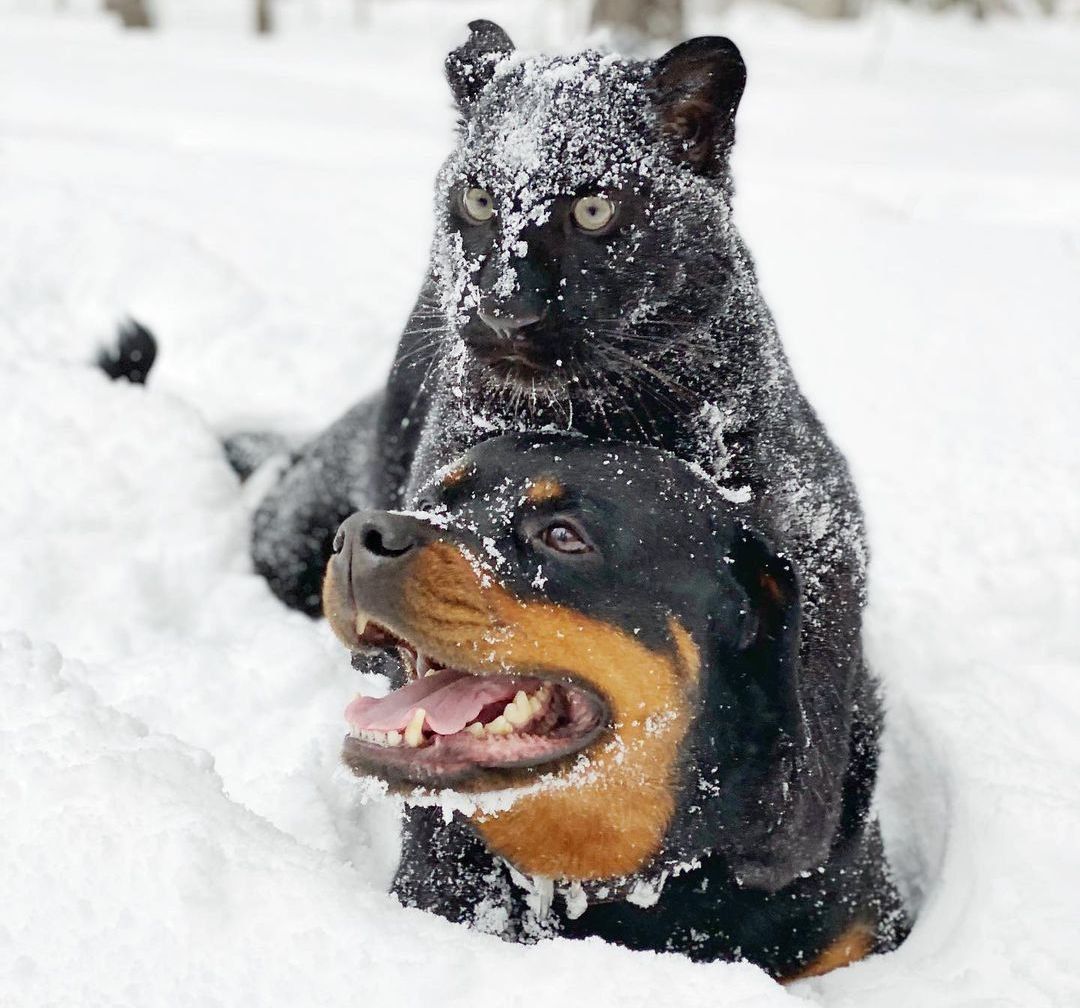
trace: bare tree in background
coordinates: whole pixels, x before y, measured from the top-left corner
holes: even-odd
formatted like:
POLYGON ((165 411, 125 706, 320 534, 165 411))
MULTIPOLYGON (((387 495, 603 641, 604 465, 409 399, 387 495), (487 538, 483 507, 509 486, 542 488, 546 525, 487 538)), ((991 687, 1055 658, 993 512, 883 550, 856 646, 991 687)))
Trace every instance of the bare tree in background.
POLYGON ((270 34, 273 30, 273 21, 271 0, 256 0, 255 5, 255 30, 257 34, 270 34))
POLYGON ((104 0, 104 9, 118 16, 125 28, 149 29, 153 27, 153 22, 147 5, 146 0, 104 0))
POLYGON ((602 26, 611 28, 619 36, 671 41, 683 39, 683 0, 595 0, 592 12, 591 24, 593 28, 602 26))

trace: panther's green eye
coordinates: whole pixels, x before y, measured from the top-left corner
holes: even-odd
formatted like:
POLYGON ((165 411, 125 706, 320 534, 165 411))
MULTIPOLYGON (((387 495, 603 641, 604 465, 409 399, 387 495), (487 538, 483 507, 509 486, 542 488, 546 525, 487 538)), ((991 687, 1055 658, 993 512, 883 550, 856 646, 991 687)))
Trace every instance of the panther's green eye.
POLYGON ((616 209, 615 204, 608 198, 597 195, 591 195, 578 198, 572 206, 572 215, 577 225, 587 231, 599 231, 608 225, 614 217, 616 209))
POLYGON ((462 207, 466 216, 475 223, 482 223, 491 219, 495 213, 493 198, 487 190, 479 187, 472 187, 465 190, 461 198, 462 207))

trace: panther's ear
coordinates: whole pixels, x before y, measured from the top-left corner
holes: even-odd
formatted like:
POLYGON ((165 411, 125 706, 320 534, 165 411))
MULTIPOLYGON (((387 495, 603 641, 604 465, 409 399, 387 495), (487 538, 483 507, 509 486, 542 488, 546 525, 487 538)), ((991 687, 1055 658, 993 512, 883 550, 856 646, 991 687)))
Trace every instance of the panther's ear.
POLYGON ((675 156, 700 174, 712 175, 718 172, 734 141, 734 119, 746 82, 746 67, 736 45, 725 37, 696 37, 677 46, 656 60, 651 85, 663 132, 673 140, 675 156))
POLYGON ((482 89, 492 78, 497 63, 514 50, 514 44, 504 30, 492 21, 476 20, 469 23, 470 35, 467 41, 447 55, 445 63, 446 75, 458 106, 463 110, 472 102, 482 89))

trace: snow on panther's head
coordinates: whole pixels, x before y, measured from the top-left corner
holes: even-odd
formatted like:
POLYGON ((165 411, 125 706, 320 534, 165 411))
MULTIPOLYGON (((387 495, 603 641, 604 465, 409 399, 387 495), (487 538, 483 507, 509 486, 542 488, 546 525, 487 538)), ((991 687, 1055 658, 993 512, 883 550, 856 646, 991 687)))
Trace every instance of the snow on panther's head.
POLYGON ((502 29, 488 21, 472 22, 470 39, 447 58, 447 74, 461 115, 457 143, 438 176, 433 264, 440 308, 461 361, 491 387, 589 386, 597 374, 628 374, 644 360, 654 362, 722 297, 731 283, 730 180, 728 160, 746 70, 735 46, 725 38, 701 38, 686 42, 655 61, 636 61, 590 50, 572 56, 520 57, 502 29))

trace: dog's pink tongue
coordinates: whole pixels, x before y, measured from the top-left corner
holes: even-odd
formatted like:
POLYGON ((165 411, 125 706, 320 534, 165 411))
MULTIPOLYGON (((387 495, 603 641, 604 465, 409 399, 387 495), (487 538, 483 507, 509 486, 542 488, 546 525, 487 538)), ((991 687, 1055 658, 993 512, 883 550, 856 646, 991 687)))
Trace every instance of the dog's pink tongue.
POLYGON ((475 676, 452 669, 445 669, 417 680, 380 698, 356 697, 345 710, 345 718, 353 729, 375 731, 404 731, 417 707, 426 711, 425 725, 431 730, 442 735, 454 734, 476 719, 482 709, 489 704, 511 700, 527 680, 475 676))

